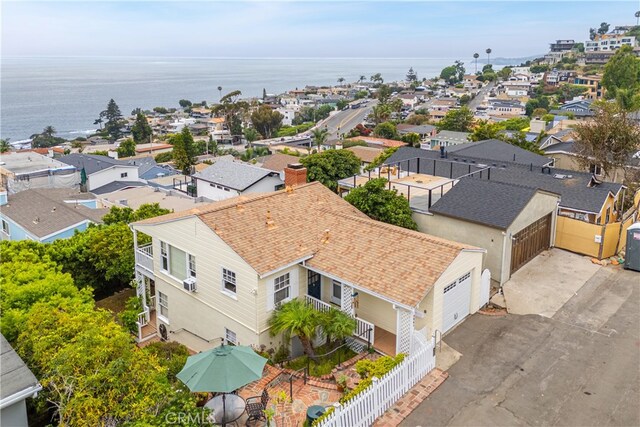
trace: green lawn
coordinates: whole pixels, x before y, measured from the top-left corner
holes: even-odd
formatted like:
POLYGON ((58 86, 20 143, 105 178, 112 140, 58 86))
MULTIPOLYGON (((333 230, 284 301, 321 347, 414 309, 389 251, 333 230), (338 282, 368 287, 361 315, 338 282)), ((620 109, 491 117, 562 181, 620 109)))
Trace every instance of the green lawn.
POLYGON ((135 296, 135 289, 131 288, 126 288, 109 297, 99 300, 95 302, 96 307, 109 310, 115 314, 117 314, 125 310, 126 302, 129 298, 135 296))

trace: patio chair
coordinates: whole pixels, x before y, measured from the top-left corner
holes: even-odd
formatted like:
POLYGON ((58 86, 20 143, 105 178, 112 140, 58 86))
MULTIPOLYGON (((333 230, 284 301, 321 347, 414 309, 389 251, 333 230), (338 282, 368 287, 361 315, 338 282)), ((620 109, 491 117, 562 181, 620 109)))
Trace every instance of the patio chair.
POLYGON ((246 411, 248 415, 248 421, 255 420, 266 420, 266 417, 264 411, 267 407, 269 396, 267 390, 265 389, 260 396, 256 396, 250 397, 246 399, 246 411))

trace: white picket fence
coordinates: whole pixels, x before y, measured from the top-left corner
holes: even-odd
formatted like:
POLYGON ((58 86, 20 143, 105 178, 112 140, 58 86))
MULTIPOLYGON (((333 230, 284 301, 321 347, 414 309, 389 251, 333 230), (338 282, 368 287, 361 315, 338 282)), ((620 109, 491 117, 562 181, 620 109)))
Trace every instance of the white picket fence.
POLYGON ((431 371, 435 366, 434 344, 425 338, 423 332, 415 331, 412 338, 412 354, 380 379, 374 377, 371 387, 343 405, 337 404, 334 411, 316 426, 320 427, 343 427, 347 426, 358 427, 369 426, 399 399, 412 387, 431 371))

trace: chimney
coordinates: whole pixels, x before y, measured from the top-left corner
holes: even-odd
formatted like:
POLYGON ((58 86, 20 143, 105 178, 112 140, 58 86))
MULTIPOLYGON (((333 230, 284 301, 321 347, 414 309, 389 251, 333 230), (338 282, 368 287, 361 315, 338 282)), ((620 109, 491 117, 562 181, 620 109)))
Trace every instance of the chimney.
POLYGON ((294 186, 298 186, 307 183, 307 170, 302 164, 298 163, 288 164, 284 170, 285 178, 285 187, 294 186))

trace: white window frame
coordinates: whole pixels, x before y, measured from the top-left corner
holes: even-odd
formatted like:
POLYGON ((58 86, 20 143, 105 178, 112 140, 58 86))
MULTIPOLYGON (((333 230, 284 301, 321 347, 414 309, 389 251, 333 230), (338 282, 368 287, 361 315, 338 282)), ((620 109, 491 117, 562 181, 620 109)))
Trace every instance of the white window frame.
POLYGON ((2 219, 2 232, 6 235, 10 237, 10 227, 8 221, 7 221, 4 219, 2 219))
POLYGON ((237 336, 236 332, 233 331, 225 327, 225 338, 224 340, 226 345, 234 345, 234 346, 238 345, 237 336))
POLYGON ((158 317, 165 323, 169 324, 169 310, 168 295, 162 292, 158 291, 158 295, 157 299, 158 305, 158 317))
POLYGON ((128 176, 128 172, 121 172, 120 175, 121 178, 127 178, 128 176))
POLYGON ((231 296, 236 297, 237 293, 237 276, 235 272, 229 269, 223 267, 221 274, 221 286, 222 292, 231 296), (235 290, 227 289, 227 283, 232 284, 235 290))
POLYGON ((196 258, 194 255, 187 253, 187 277, 191 277, 196 278, 196 258))
POLYGON ((160 246, 161 266, 161 270, 164 272, 169 273, 170 264, 169 253, 169 246, 166 242, 162 241, 160 241, 160 246))
POLYGON ((292 296, 291 281, 291 274, 288 272, 284 274, 275 278, 274 281, 274 294, 273 296, 274 306, 278 307, 277 306, 291 300, 292 296), (286 290, 286 296, 278 301, 277 294, 282 293, 286 290))
POLYGON ((340 282, 336 280, 332 280, 331 292, 331 296, 330 301, 335 304, 340 305, 341 305, 342 299, 342 294, 343 284, 340 282), (338 296, 335 295, 336 286, 338 286, 340 290, 340 295, 338 296))

